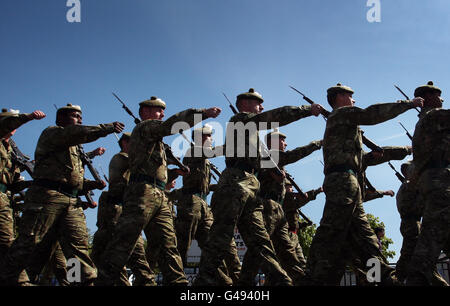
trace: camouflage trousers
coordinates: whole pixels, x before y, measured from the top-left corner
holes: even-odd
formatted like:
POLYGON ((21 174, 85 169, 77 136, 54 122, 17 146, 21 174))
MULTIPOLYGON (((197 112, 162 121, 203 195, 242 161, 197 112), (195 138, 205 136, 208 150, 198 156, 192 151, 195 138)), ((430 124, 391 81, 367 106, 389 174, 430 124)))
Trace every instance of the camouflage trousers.
POLYGON ((99 274, 98 285, 111 285, 116 283, 124 266, 126 265, 143 230, 148 240, 155 239, 161 242, 161 253, 158 259, 158 264, 162 272, 164 285, 186 285, 187 281, 183 269, 182 261, 177 248, 177 241, 173 224, 173 220, 169 206, 167 197, 164 191, 149 184, 143 183, 130 183, 125 191, 123 210, 116 226, 112 240, 107 245, 103 256, 104 260, 99 267, 99 274))
MULTIPOLYGON (((196 240, 202 251, 206 243, 213 220, 213 214, 205 201, 196 195, 191 195, 187 194, 185 198, 177 203, 177 216, 175 226, 178 242, 178 248, 183 260, 183 265, 187 264, 187 253, 191 245, 192 240, 196 240)), ((236 284, 239 278, 241 267, 240 261, 237 252, 236 242, 232 238, 228 251, 225 253, 224 262, 219 268, 219 275, 223 278, 220 283, 224 285, 236 284)))
POLYGON ((81 273, 81 281, 80 285, 90 285, 96 277, 97 272, 88 252, 88 235, 85 217, 83 210, 77 203, 77 198, 73 198, 52 190, 38 186, 33 186, 28 189, 25 199, 25 207, 18 231, 19 235, 10 248, 1 267, 2 273, 0 277, 1 280, 10 284, 17 284, 20 273, 27 267, 35 251, 44 240, 49 243, 60 242, 66 258, 74 258, 80 263, 81 273))
POLYGON ((70 284, 67 278, 67 263, 60 243, 51 241, 50 236, 47 236, 39 245, 35 250, 26 270, 32 282, 44 286, 50 286, 53 274, 56 278, 60 286, 69 286, 70 284))
MULTIPOLYGON (((14 223, 13 210, 10 204, 10 200, 7 194, 0 192, 0 265, 2 264, 5 257, 15 238, 14 223)), ((25 271, 22 271, 19 277, 18 284, 25 283, 29 281, 28 277, 25 271)))
POLYGON ((279 264, 271 241, 264 224, 262 203, 256 199, 260 186, 256 176, 235 168, 226 168, 223 172, 218 184, 217 190, 212 197, 211 207, 214 218, 206 245, 202 251, 199 273, 195 285, 216 285, 219 278, 217 274, 218 269, 225 256, 234 235, 235 226, 237 226, 246 246, 254 251, 255 256, 253 260, 259 263, 264 273, 272 277, 274 285, 292 285, 292 281, 279 264))
POLYGON ((338 285, 345 270, 346 263, 352 261, 351 254, 357 254, 357 258, 364 264, 371 258, 379 259, 382 284, 389 285, 396 281, 392 276, 394 269, 388 266, 386 260, 379 249, 376 236, 369 223, 363 208, 360 186, 355 175, 347 172, 334 172, 326 175, 323 186, 326 197, 326 201, 322 218, 311 245, 307 265, 307 273, 314 285, 338 285))
POLYGON ((449 254, 450 248, 450 168, 442 169, 428 169, 423 172, 420 177, 417 184, 421 197, 424 202, 424 210, 421 229, 409 265, 406 285, 432 285, 435 267, 441 252, 449 254))
MULTIPOLYGON (((104 259, 104 253, 108 242, 112 240, 117 223, 122 212, 122 205, 116 204, 108 198, 108 192, 104 192, 100 195, 97 216, 97 225, 98 229, 94 235, 92 252, 91 256, 94 262, 97 266, 101 266, 101 264, 104 259)), ((140 235, 137 240, 131 255, 127 263, 134 276, 133 286, 147 286, 156 285, 155 277, 149 266, 146 257, 143 237, 140 235)), ((126 267, 123 267, 116 285, 131 286, 130 281, 129 283, 126 267)))
MULTIPOLYGON (((288 228, 288 224, 281 205, 276 201, 269 199, 261 199, 264 208, 263 213, 265 227, 271 239, 278 259, 282 267, 287 273, 295 285, 299 285, 303 279, 305 274, 303 269, 301 268, 302 264, 300 260, 297 256, 296 247, 289 234, 288 228)), ((241 274, 240 284, 243 285, 250 286, 254 285, 254 281, 260 267, 260 262, 255 261, 254 259, 256 255, 253 249, 248 248, 244 256, 241 274)), ((265 279, 265 285, 271 285, 272 281, 269 274, 265 279)), ((303 263, 304 259, 302 255, 303 263)))

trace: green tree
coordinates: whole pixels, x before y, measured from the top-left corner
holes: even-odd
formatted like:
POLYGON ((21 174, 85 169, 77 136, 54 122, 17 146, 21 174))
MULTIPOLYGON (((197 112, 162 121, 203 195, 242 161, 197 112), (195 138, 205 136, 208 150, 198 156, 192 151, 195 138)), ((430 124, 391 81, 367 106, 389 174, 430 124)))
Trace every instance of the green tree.
POLYGON ((305 259, 308 257, 311 243, 314 236, 315 235, 317 226, 314 223, 310 226, 308 226, 303 228, 297 232, 298 238, 299 238, 299 242, 302 248, 305 259))
MULTIPOLYGON (((382 253, 385 257, 386 259, 393 258, 394 258, 395 254, 395 251, 389 250, 389 245, 393 244, 393 240, 385 236, 381 239, 382 249, 382 253)), ((385 228, 385 227, 384 223, 379 220, 379 218, 371 214, 366 214, 370 225, 372 229, 379 227, 385 228)))

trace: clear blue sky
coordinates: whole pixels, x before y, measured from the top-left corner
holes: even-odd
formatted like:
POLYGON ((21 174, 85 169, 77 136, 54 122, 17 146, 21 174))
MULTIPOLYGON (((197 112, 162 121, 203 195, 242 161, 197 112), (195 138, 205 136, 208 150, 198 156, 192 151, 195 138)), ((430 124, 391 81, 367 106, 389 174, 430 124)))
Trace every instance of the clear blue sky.
MULTIPOLYGON (((450 3, 446 0, 381 0, 381 23, 369 23, 366 19, 366 0, 331 1, 203 0, 146 1, 142 0, 81 0, 81 23, 67 23, 65 0, 2 0, 0 6, 1 71, 0 92, 2 106, 28 112, 39 108, 47 113, 47 118, 21 127, 14 138, 24 152, 32 156, 39 136, 44 128, 55 123, 54 103, 59 106, 69 102, 83 106, 84 124, 92 125, 119 120, 125 123, 130 132, 134 124, 110 93, 114 90, 137 114, 138 103, 156 94, 167 102, 166 117, 190 107, 222 107, 223 112, 215 121, 225 124, 231 114, 222 92, 233 98, 252 86, 264 96, 266 109, 287 105, 306 104, 288 85, 293 85, 327 108, 326 89, 340 81, 355 89, 354 97, 361 108, 379 102, 391 102, 402 98, 392 85, 397 84, 412 97, 414 88, 432 79, 442 90, 444 99, 450 89, 449 56, 450 3)), ((398 124, 399 119, 412 133, 418 114, 413 110, 376 127, 365 127, 367 136, 382 145, 409 145, 410 141, 398 124)), ((399 230, 400 221, 394 198, 387 197, 365 204, 366 212, 376 215, 385 223, 387 236, 391 237, 398 257, 402 239, 399 230)), ((323 136, 325 122, 320 118, 310 117, 281 129, 287 134, 288 148, 304 145, 323 136)), ((323 157, 320 150, 299 163, 287 167, 304 190, 320 187, 323 180, 322 167, 318 160, 323 157)), ((368 177, 377 188, 398 190, 399 183, 387 164, 368 169, 368 177)), ((95 165, 107 170, 110 158, 119 150, 113 135, 85 145, 87 151, 103 145, 108 151, 95 160, 95 165)), ((323 194, 302 210, 316 223, 320 222, 325 198, 323 194)), ((87 222, 93 233, 96 229, 96 210, 86 210, 87 222)), ((223 157, 213 160, 221 170, 224 166, 223 157)), ((401 162, 394 162, 398 169, 401 162)), ((216 139, 219 145, 224 139, 216 139)))

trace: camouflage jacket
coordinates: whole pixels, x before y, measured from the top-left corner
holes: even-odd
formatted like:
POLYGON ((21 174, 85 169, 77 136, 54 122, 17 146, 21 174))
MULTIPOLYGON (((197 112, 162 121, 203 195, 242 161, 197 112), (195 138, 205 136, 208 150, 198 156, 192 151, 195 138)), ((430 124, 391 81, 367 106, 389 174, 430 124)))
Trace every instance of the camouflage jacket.
POLYGON ((109 179, 108 196, 112 199, 117 202, 122 202, 126 187, 128 183, 130 174, 129 173, 128 154, 124 152, 121 152, 114 155, 109 164, 109 179))
POLYGON ((326 176, 329 172, 342 171, 342 169, 353 170, 358 177, 361 186, 363 186, 364 178, 364 169, 363 158, 364 152, 362 149, 362 134, 359 125, 375 125, 391 119, 408 110, 413 108, 413 103, 409 101, 401 101, 394 103, 374 104, 365 109, 351 106, 334 109, 328 118, 323 143, 324 172, 326 176))
POLYGON ((4 141, 0 141, 0 183, 9 186, 20 181, 20 170, 17 165, 13 162, 11 154, 12 154, 12 147, 7 143, 3 140, 4 141))
POLYGON ((418 122, 416 125, 412 143, 413 148, 414 172, 412 178, 415 181, 420 174, 425 170, 431 168, 448 168, 450 163, 450 110, 446 109, 435 108, 427 111, 422 111, 418 122))
POLYGON ((52 126, 45 129, 40 136, 35 152, 35 158, 34 179, 44 179, 66 184, 71 186, 79 190, 83 190, 84 174, 84 168, 80 157, 79 144, 92 142, 113 132, 114 128, 113 124, 101 124, 97 126, 72 125, 64 127, 56 126, 52 126))
POLYGON ((273 128, 268 124, 274 122, 278 122, 280 127, 298 120, 312 115, 310 105, 297 107, 289 106, 278 108, 258 114, 243 112, 237 114, 230 118, 227 128, 225 148, 226 154, 226 163, 227 167, 235 167, 244 164, 256 170, 261 169, 261 156, 259 146, 259 142, 258 131, 273 128))
POLYGON ((300 221, 300 216, 298 212, 298 209, 305 205, 309 202, 316 199, 317 195, 321 192, 319 187, 319 189, 311 190, 307 192, 308 198, 306 199, 297 193, 286 193, 283 203, 282 207, 286 217, 290 231, 297 231, 299 228, 300 221))
POLYGON ((163 137, 178 133, 178 130, 172 130, 172 126, 176 123, 182 121, 188 123, 191 128, 194 124, 194 115, 203 113, 205 109, 188 109, 172 116, 165 121, 155 120, 145 120, 136 125, 132 133, 129 146, 129 160, 131 176, 135 174, 149 176, 162 182, 167 183, 168 176, 167 169, 167 159, 164 148, 163 137))
POLYGON ((211 164, 209 160, 204 156, 199 156, 192 154, 193 149, 191 146, 183 159, 183 164, 189 167, 190 171, 188 175, 183 176, 183 189, 187 190, 196 191, 193 193, 201 193, 205 195, 209 194, 209 187, 211 179, 211 164))
MULTIPOLYGON (((277 180, 276 174, 275 174, 273 169, 262 169, 258 177, 259 182, 260 180, 260 196, 264 198, 269 198, 278 202, 280 202, 283 200, 285 192, 285 180, 277 180)), ((283 170, 285 165, 297 162, 299 160, 309 155, 315 151, 321 149, 321 141, 314 141, 309 144, 292 150, 283 152, 278 150, 275 153, 275 150, 271 150, 270 152, 275 162, 278 158, 278 164, 279 168, 283 170)))
POLYGON ((398 211, 400 214, 401 218, 406 218, 411 217, 416 219, 421 217, 423 213, 423 202, 417 198, 420 196, 416 188, 407 181, 402 183, 396 195, 396 202, 398 211))
POLYGON ((9 133, 14 130, 18 128, 25 123, 31 120, 27 117, 31 114, 19 114, 15 115, 2 117, 0 119, 0 139, 1 139, 9 133))

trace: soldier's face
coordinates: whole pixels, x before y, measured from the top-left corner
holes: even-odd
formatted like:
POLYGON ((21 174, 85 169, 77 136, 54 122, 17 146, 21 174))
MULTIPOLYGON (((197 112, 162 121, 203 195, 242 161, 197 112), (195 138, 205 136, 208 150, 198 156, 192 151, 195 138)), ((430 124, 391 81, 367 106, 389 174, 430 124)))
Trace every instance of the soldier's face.
POLYGON ((212 135, 204 134, 202 136, 202 143, 203 147, 211 147, 212 145, 212 135))
POLYGON ((288 193, 292 193, 293 191, 293 186, 291 185, 286 185, 285 188, 286 188, 286 192, 288 193))
POLYGON ((149 120, 147 119, 154 120, 162 120, 164 116, 164 109, 160 107, 143 107, 141 113, 141 118, 144 120, 149 120))
POLYGON ((442 103, 443 101, 440 96, 440 94, 438 91, 434 91, 432 92, 427 92, 423 95, 424 101, 424 105, 425 107, 440 108, 442 107, 442 103))
POLYGON ((121 144, 122 146, 122 151, 126 153, 128 153, 129 144, 129 140, 127 139, 123 139, 121 144))
POLYGON ((170 190, 174 188, 176 184, 176 180, 172 180, 172 181, 167 183, 165 187, 167 189, 165 190, 170 190))
POLYGON ((355 102, 355 101, 352 97, 352 93, 344 92, 342 93, 338 93, 336 96, 336 103, 337 107, 350 106, 354 106, 355 102))
POLYGON ((251 113, 255 113, 258 114, 262 112, 264 108, 261 102, 257 100, 251 99, 247 99, 249 100, 245 100, 244 102, 246 106, 246 111, 251 113))
POLYGON ((71 111, 73 112, 68 112, 65 117, 64 120, 65 125, 63 126, 76 125, 81 125, 82 123, 82 116, 80 112, 76 111, 71 111))
POLYGON ((287 146, 286 138, 284 137, 273 137, 271 140, 271 149, 282 151, 284 152, 287 146))

